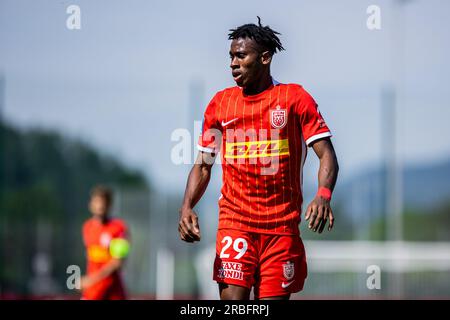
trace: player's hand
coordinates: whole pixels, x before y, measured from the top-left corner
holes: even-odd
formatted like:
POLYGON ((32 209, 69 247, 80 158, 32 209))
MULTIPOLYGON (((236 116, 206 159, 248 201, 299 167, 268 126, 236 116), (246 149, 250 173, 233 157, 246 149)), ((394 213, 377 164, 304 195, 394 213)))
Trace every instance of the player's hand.
POLYGON ((82 290, 82 291, 88 288, 94 284, 94 282, 92 278, 86 275, 86 276, 81 277, 80 284, 80 290, 82 290))
POLYGON ((181 208, 180 211, 180 217, 178 229, 180 236, 181 240, 191 243, 196 241, 200 241, 201 236, 200 234, 200 230, 198 222, 198 217, 196 213, 191 209, 185 209, 181 208))
POLYGON ((305 217, 308 222, 309 219, 309 229, 315 232, 318 230, 320 234, 324 230, 327 220, 329 221, 328 230, 329 232, 333 228, 334 222, 334 218, 332 210, 330 206, 330 202, 327 200, 317 195, 309 205, 306 211, 306 215, 305 217))

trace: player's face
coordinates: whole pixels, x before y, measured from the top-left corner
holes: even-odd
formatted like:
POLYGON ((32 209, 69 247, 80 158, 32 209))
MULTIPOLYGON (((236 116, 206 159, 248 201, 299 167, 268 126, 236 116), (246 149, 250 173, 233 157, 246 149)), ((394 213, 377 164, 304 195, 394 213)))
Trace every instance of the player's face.
POLYGON ((89 204, 89 208, 94 217, 103 218, 108 214, 109 207, 109 204, 106 199, 100 196, 92 196, 89 204))
POLYGON ((235 39, 231 42, 230 53, 231 64, 230 65, 233 77, 237 85, 244 88, 253 86, 260 81, 264 69, 264 65, 261 60, 261 55, 258 49, 258 47, 254 40, 247 38, 238 38, 240 39, 235 39))

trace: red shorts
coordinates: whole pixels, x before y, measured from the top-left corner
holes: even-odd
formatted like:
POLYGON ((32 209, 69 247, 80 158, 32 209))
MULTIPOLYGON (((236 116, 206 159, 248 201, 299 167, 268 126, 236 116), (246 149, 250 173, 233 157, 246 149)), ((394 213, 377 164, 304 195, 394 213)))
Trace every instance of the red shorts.
POLYGON ((305 251, 301 237, 293 235, 282 235, 262 234, 229 229, 221 229, 217 231, 216 248, 216 256, 214 266, 214 280, 221 283, 241 286, 251 289, 254 285, 254 295, 256 299, 279 296, 283 296, 302 290, 307 274, 307 268, 305 251))

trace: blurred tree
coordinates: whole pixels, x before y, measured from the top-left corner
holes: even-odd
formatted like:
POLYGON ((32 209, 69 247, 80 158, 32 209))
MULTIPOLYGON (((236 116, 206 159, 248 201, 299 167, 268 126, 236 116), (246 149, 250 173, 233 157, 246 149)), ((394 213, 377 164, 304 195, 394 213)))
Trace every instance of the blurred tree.
MULTIPOLYGON (((450 202, 446 201, 433 208, 423 209, 417 209, 409 208, 403 212, 403 217, 404 241, 450 241, 450 235, 448 231, 450 227, 450 202)), ((370 227, 370 233, 372 236, 372 240, 386 240, 385 231, 385 224, 386 222, 384 218, 380 218, 373 222, 370 227)))

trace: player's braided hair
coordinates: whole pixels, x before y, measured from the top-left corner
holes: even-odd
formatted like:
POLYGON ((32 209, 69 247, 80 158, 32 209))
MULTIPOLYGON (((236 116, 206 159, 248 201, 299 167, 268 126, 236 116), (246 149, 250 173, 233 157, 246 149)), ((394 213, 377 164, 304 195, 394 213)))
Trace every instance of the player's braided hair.
POLYGON ((257 16, 258 20, 258 25, 252 24, 247 24, 240 26, 235 29, 231 29, 228 31, 232 31, 228 34, 228 39, 231 40, 242 38, 249 38, 253 39, 256 43, 264 48, 269 51, 272 55, 278 51, 285 50, 282 45, 278 37, 279 33, 275 31, 268 26, 264 26, 261 24, 261 20, 259 16, 257 16))

